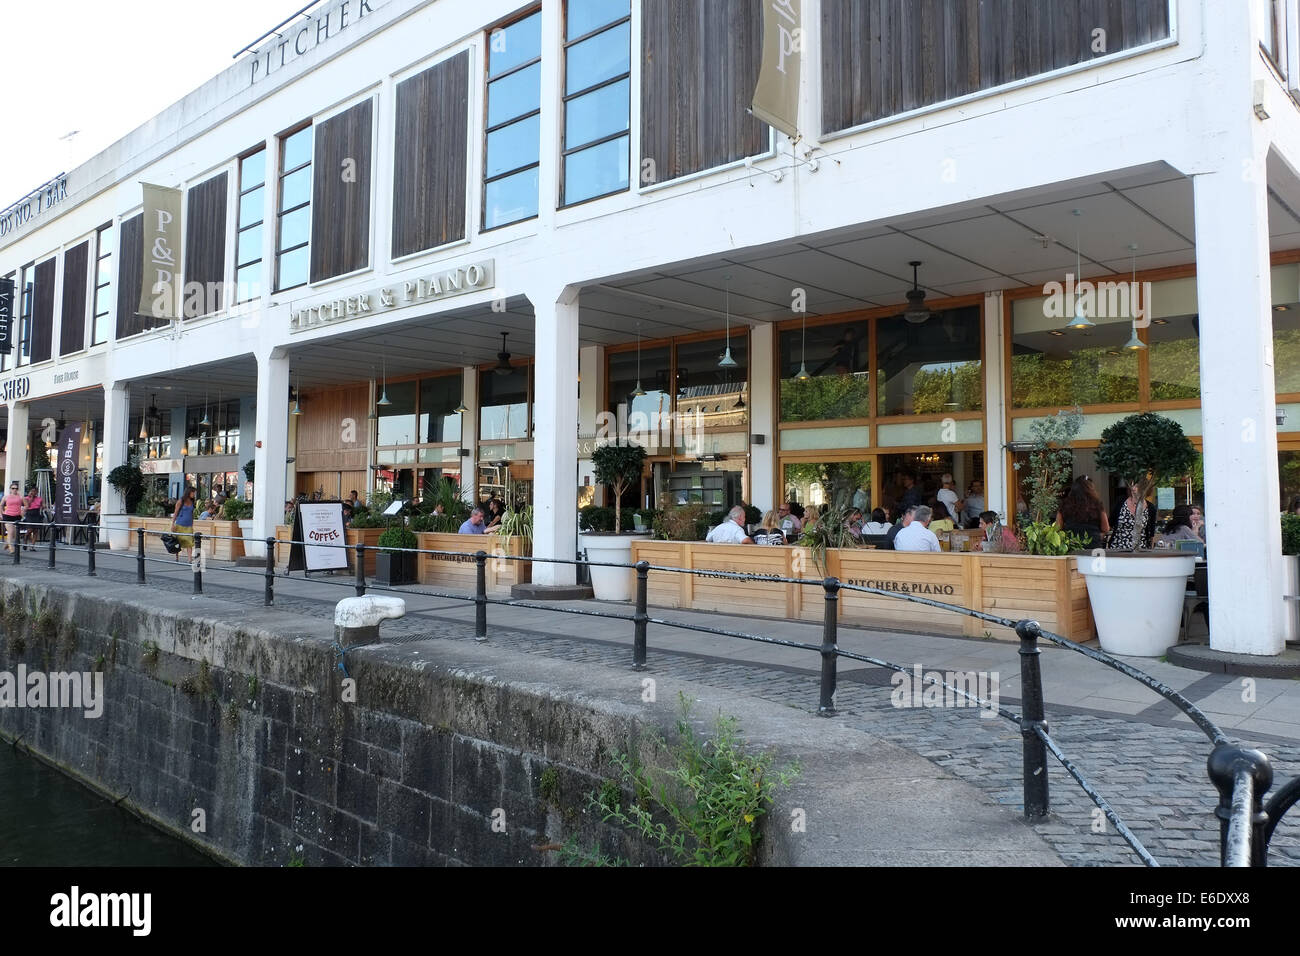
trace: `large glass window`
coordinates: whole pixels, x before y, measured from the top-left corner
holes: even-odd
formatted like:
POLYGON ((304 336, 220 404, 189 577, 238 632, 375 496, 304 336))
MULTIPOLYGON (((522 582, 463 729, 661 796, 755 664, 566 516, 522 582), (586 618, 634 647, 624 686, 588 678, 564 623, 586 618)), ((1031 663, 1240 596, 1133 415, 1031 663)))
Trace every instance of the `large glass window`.
POLYGON ((30 352, 35 288, 34 283, 35 269, 33 264, 23 267, 21 275, 20 294, 21 299, 17 355, 17 365, 27 365, 30 360, 30 352))
POLYGON ((168 459, 172 457, 171 436, 171 413, 169 409, 160 410, 158 417, 132 416, 128 424, 128 445, 130 454, 151 459, 168 459), (143 429, 146 438, 139 437, 143 429))
POLYGON ((952 516, 955 525, 977 525, 977 515, 970 514, 974 509, 988 506, 984 496, 985 465, 983 451, 951 451, 936 449, 927 451, 879 456, 881 501, 872 505, 888 509, 891 519, 896 519, 907 504, 923 504, 933 507, 940 499, 938 493, 943 486, 942 479, 945 474, 953 475, 953 490, 963 511, 969 506, 967 521, 962 522, 959 516, 952 516))
POLYGON ((1146 332, 1149 344, 1150 396, 1151 401, 1199 399, 1200 395, 1199 356, 1199 318, 1195 315, 1154 318, 1146 332))
POLYGON ((829 507, 840 508, 859 507, 867 517, 871 508, 871 461, 832 461, 817 463, 798 462, 785 464, 783 488, 785 500, 822 509, 829 507))
POLYGON ((461 416, 455 410, 459 405, 463 388, 463 375, 445 375, 421 380, 419 384, 419 420, 418 427, 419 441, 423 443, 436 443, 459 442, 461 435, 461 416))
POLYGON ((867 418, 870 414, 868 322, 860 321, 786 330, 780 333, 780 422, 798 422, 867 418), (800 369, 807 371, 808 379, 800 379, 800 369))
POLYGON ((487 120, 484 183, 484 229, 490 229, 537 216, 538 203, 538 173, 540 142, 540 91, 541 15, 540 10, 505 27, 493 30, 488 37, 487 90, 487 120))
POLYGON ((531 365, 519 365, 513 367, 509 374, 499 374, 495 369, 481 370, 479 380, 480 410, 480 442, 506 439, 526 439, 529 435, 530 413, 529 408, 531 377, 531 365))
POLYGON ((735 367, 723 367, 718 364, 725 353, 724 338, 678 343, 676 350, 676 409, 680 426, 676 439, 679 447, 689 443, 691 430, 728 429, 744 428, 748 421, 746 394, 748 375, 747 335, 743 333, 730 335, 730 352, 735 367))
POLYGON ((113 224, 109 223, 98 229, 96 239, 96 266, 93 307, 92 344, 98 344, 108 340, 111 329, 111 315, 113 306, 111 284, 111 257, 115 230, 113 224))
POLYGON ((1273 305, 1273 334, 1275 387, 1277 394, 1289 394, 1300 393, 1300 301, 1273 305))
POLYGON ((187 409, 186 430, 186 454, 192 456, 237 454, 239 447, 239 401, 217 402, 213 405, 195 406, 187 409), (202 423, 205 416, 209 419, 207 424, 202 423))
POLYGON ((979 306, 933 312, 923 323, 913 323, 900 316, 877 320, 877 415, 946 414, 981 410, 983 406, 980 311, 979 306))
POLYGON ((308 280, 310 224, 312 129, 310 125, 281 139, 281 167, 278 212, 276 290, 282 290, 305 284, 308 280))
POLYGON ((1014 301, 1012 312, 1011 397, 1013 408, 1058 408, 1070 406, 1136 402, 1139 397, 1137 354, 1123 349, 1132 332, 1131 317, 1090 316, 1095 327, 1084 331, 1064 329, 1068 318, 1061 315, 1062 310, 1048 306, 1050 300, 1036 298, 1014 301))
POLYGON ((236 301, 241 302, 259 297, 261 293, 263 227, 266 165, 266 149, 262 148, 240 160, 237 249, 236 254, 236 301))
POLYGON ((378 445, 384 446, 419 444, 417 428, 416 407, 418 383, 414 381, 386 383, 383 389, 391 404, 377 407, 378 421, 378 445))
POLYGON ((630 36, 630 0, 568 0, 566 6, 564 127, 562 204, 570 204, 628 189, 629 182, 630 36))
POLYGON ((627 405, 626 427, 629 431, 643 433, 647 439, 646 446, 652 450, 669 442, 673 396, 669 385, 671 374, 671 351, 668 345, 641 348, 639 352, 635 350, 612 352, 608 354, 608 411, 617 415, 619 405, 627 405), (635 395, 639 384, 643 395, 635 395))

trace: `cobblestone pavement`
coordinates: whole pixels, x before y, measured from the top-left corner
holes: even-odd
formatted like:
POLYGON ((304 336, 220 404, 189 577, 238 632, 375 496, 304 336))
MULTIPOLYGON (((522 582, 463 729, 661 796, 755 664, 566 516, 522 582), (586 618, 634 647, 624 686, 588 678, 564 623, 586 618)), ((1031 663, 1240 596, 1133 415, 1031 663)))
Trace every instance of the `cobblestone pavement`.
MULTIPOLYGON (((1054 740, 1158 861, 1165 865, 1218 866, 1218 824, 1212 813, 1218 798, 1204 770, 1210 744, 1199 730, 1166 724, 1173 705, 1161 704, 1138 716, 1102 716, 1054 709, 1049 700, 1046 713, 1054 740)), ((1021 740, 1018 727, 1001 718, 986 719, 970 708, 896 709, 890 701, 890 672, 876 666, 840 673, 834 719, 917 753, 978 787, 999 803, 1021 807, 1021 740)), ((654 677, 659 695, 674 695, 672 679, 686 679, 779 702, 807 713, 817 708, 818 681, 816 669, 657 649, 651 643, 648 670, 629 677, 629 693, 639 693, 643 676, 654 677)), ((1072 866, 1140 865, 1138 858, 1067 773, 1049 755, 1052 814, 1034 829, 1072 866)), ((488 637, 495 646, 572 661, 626 668, 630 663, 630 641, 582 639, 542 631, 491 627, 488 637)), ((473 641, 471 626, 439 615, 437 611, 465 607, 465 602, 450 599, 384 625, 385 639, 396 643, 431 639, 473 641)), ((352 593, 342 577, 336 580, 315 578, 313 584, 339 584, 337 596, 315 599, 280 588, 275 597, 276 608, 332 620, 335 601, 352 593)), ((211 572, 205 580, 203 594, 248 607, 263 606, 262 581, 251 571, 246 578, 219 577, 242 585, 217 584, 211 572)), ((1300 811, 1285 817, 1272 842, 1270 866, 1300 866, 1300 811)), ((1279 784, 1300 772, 1300 744, 1253 740, 1247 733, 1239 738, 1270 755, 1279 784)), ((192 583, 186 565, 159 574, 151 561, 148 587, 190 594, 192 583)), ((135 584, 135 573, 122 558, 100 562, 99 577, 135 584)), ((60 576, 84 574, 84 560, 59 567, 60 576)), ((1019 702, 1002 698, 1002 706, 1015 711, 1019 702)), ((556 614, 558 630, 567 615, 556 614)))

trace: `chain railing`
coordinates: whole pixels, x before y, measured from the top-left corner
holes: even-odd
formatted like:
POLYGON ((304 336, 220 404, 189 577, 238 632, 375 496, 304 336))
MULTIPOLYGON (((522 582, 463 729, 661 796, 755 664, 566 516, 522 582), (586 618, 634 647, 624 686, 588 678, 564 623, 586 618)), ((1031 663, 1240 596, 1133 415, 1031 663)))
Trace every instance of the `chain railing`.
MULTIPOLYGON (((488 641, 488 606, 496 605, 632 622, 632 669, 647 668, 649 624, 807 651, 820 656, 818 715, 832 717, 840 657, 903 673, 912 673, 906 666, 838 647, 838 600, 843 591, 869 594, 920 604, 1013 630, 1019 639, 1022 714, 1018 714, 928 674, 921 678, 1019 726, 1022 740, 1024 816, 1030 821, 1045 819, 1050 812, 1047 755, 1051 754, 1102 812, 1146 866, 1160 865, 1105 799, 1050 735, 1045 713, 1039 645, 1040 639, 1080 654, 1134 679, 1179 708, 1212 743, 1206 769, 1220 796, 1214 813, 1220 824, 1220 864, 1226 867, 1266 866, 1269 844, 1281 819, 1300 799, 1300 777, 1294 778, 1264 802, 1273 781, 1273 767, 1265 753, 1232 742, 1212 720, 1182 694, 1130 664, 1041 628, 1037 621, 1009 619, 907 593, 842 582, 835 578, 809 579, 660 566, 641 561, 634 564, 460 551, 309 543, 312 548, 344 548, 355 561, 352 583, 318 579, 313 584, 350 588, 357 597, 373 591, 420 595, 473 602, 475 640, 488 641), (648 576, 651 571, 821 588, 823 596, 822 641, 814 644, 649 615, 648 576), (636 574, 632 614, 488 596, 487 560, 626 569, 636 574), (365 563, 367 552, 400 553, 475 560, 475 594, 421 588, 418 592, 366 581, 365 563)), ((24 527, 48 529, 48 567, 56 569, 59 529, 83 531, 88 575, 95 576, 99 529, 95 524, 23 523, 24 527)), ((224 574, 255 574, 263 579, 263 605, 273 607, 277 548, 309 544, 267 537, 264 568, 217 567, 224 574)), ((203 594, 204 543, 216 540, 245 541, 250 539, 194 531, 191 563, 194 595, 203 594)), ((136 582, 147 585, 147 563, 173 564, 146 554, 146 536, 177 535, 177 531, 135 530, 136 582)), ((13 565, 21 564, 21 548, 13 548, 13 565)))

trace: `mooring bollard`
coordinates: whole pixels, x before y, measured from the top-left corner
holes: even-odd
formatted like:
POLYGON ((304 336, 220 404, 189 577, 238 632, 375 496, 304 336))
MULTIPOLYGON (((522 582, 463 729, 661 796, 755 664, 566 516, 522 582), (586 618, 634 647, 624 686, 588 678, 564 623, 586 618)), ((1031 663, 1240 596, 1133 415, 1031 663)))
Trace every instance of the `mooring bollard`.
POLYGON ((839 580, 833 577, 826 577, 822 583, 825 591, 823 637, 821 652, 822 661, 819 709, 818 714, 825 717, 834 716, 833 697, 836 689, 837 677, 837 621, 839 580))
POLYGON ((483 641, 487 639, 486 555, 485 551, 481 550, 475 553, 476 569, 476 588, 475 603, 476 607, 475 620, 475 633, 476 641, 483 641))
POLYGON ((202 550, 203 544, 201 532, 196 531, 193 536, 194 540, 194 558, 192 566, 193 576, 193 594, 197 595, 202 594, 202 550))
POLYGON ((1021 641, 1020 647, 1022 703, 1023 790, 1024 814, 1027 819, 1040 819, 1046 817, 1050 809, 1046 744, 1036 730, 1041 727, 1045 734, 1049 728, 1045 719, 1039 650, 1037 642, 1042 630, 1037 621, 1023 620, 1016 624, 1015 629, 1021 641))
POLYGON ((142 584, 146 583, 145 568, 145 530, 142 528, 137 529, 137 583, 142 584))
POLYGON ((274 595, 275 557, 275 537, 267 537, 266 542, 265 593, 264 598, 264 606, 272 606, 274 595))
POLYGON ((97 576, 96 571, 96 564, 97 528, 93 525, 88 525, 86 531, 88 555, 88 576, 97 576))
POLYGON ((636 587, 636 605, 634 615, 634 655, 633 670, 641 670, 645 668, 647 655, 647 598, 649 561, 641 560, 635 564, 637 576, 636 587))
POLYGON ((1263 808, 1264 797, 1273 782, 1273 770, 1267 756, 1260 751, 1229 743, 1219 743, 1207 759, 1207 773, 1220 794, 1215 813, 1220 822, 1221 867, 1263 867, 1267 865, 1267 834, 1269 817, 1263 808), (1249 791, 1248 818, 1243 826, 1240 819, 1233 825, 1233 803, 1239 787, 1249 791))
POLYGON ((53 569, 56 567, 56 544, 59 526, 52 522, 48 527, 49 538, 48 561, 48 568, 53 569))
POLYGON ((355 546, 356 554, 355 591, 357 597, 362 597, 366 595, 365 562, 365 545, 359 541, 355 546))

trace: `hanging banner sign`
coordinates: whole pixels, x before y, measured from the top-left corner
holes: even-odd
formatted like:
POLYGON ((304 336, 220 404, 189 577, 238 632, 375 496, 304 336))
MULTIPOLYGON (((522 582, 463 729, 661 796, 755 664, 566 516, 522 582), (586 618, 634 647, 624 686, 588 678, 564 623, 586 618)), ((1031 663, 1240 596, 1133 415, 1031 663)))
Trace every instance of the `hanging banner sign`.
POLYGON ((76 422, 66 426, 57 438, 58 453, 56 483, 53 491, 55 515, 55 521, 61 524, 77 524, 79 519, 78 508, 80 489, 80 477, 78 462, 83 422, 76 422))
POLYGON ((343 526, 341 502, 315 503, 298 503, 294 522, 293 539, 295 543, 291 545, 288 570, 318 571, 348 568, 348 554, 343 526))
POLYGON ((177 318, 180 286, 179 254, 182 220, 182 190, 142 183, 144 197, 143 232, 143 271, 139 314, 152 317, 156 320, 173 320, 177 318))
POLYGON ((0 354, 12 354, 13 308, 15 284, 13 278, 2 278, 0 282, 0 354))
POLYGON ((760 73, 751 104, 751 111, 754 116, 793 138, 798 138, 797 124, 800 87, 802 36, 799 0, 764 0, 762 54, 760 73))

